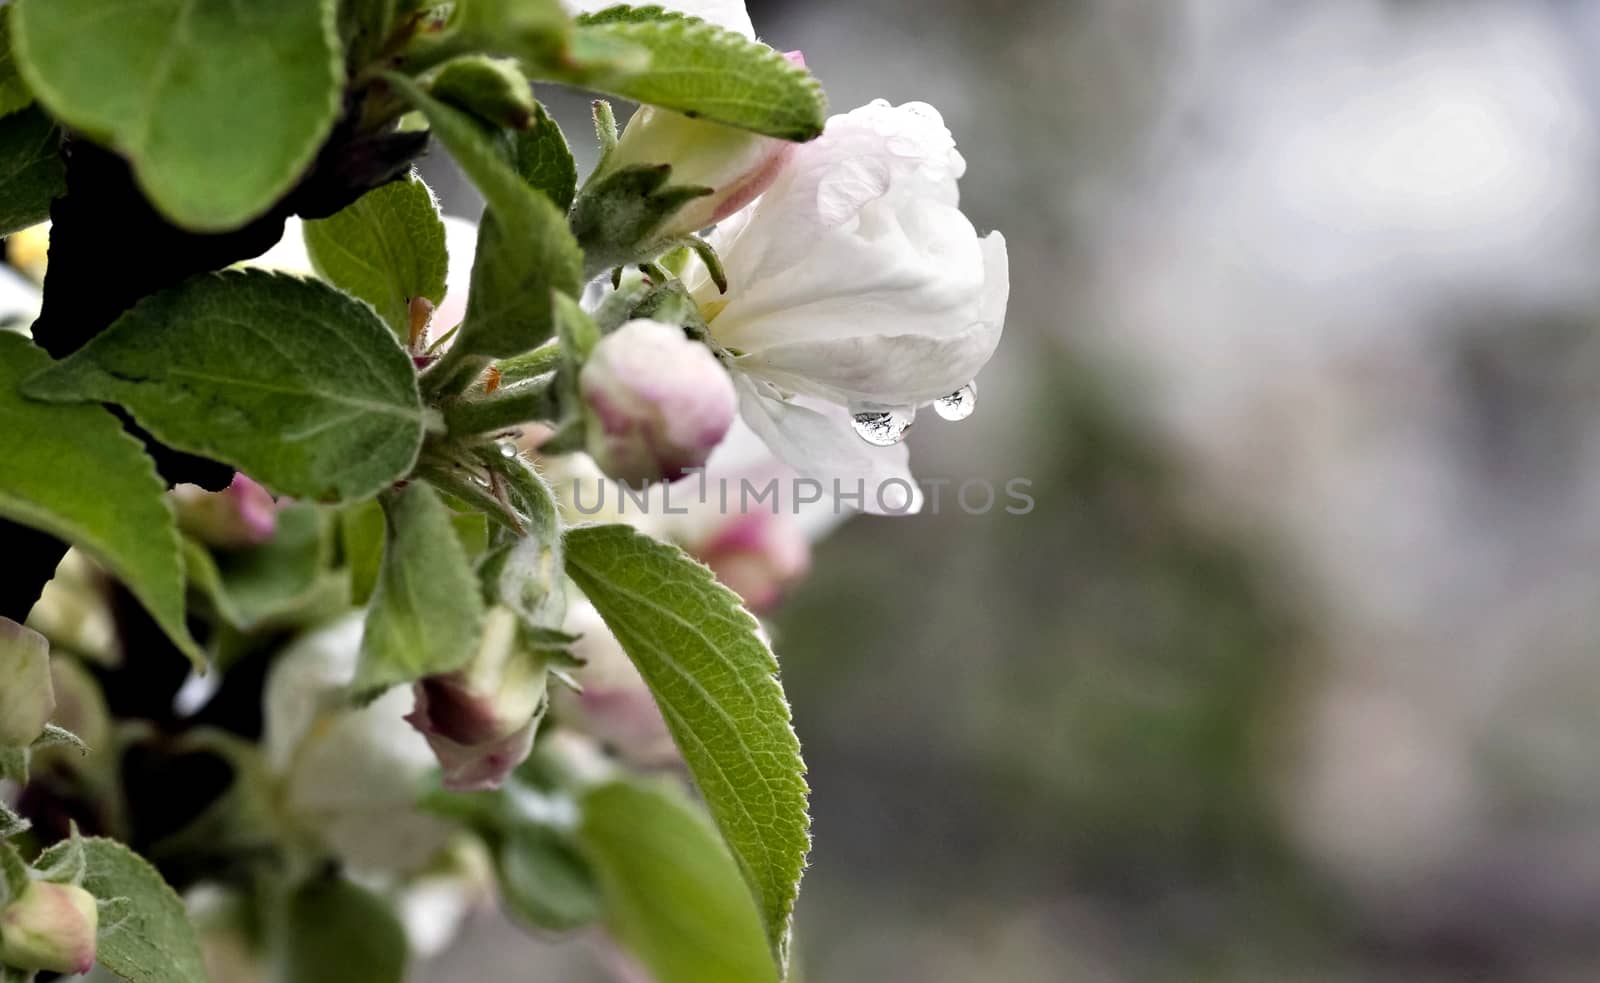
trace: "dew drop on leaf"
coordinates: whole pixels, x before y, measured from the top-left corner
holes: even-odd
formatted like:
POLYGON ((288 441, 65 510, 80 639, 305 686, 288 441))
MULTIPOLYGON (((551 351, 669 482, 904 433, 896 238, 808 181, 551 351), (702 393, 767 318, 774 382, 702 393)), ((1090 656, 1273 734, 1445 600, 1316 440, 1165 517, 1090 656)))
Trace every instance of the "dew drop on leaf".
POLYGON ((976 408, 976 390, 975 383, 969 383, 953 393, 935 400, 935 409, 939 416, 948 421, 961 421, 971 416, 976 408))
POLYGON ((853 426, 857 434, 867 443, 880 447, 889 447, 901 442, 913 423, 912 412, 896 409, 855 412, 852 416, 853 426))

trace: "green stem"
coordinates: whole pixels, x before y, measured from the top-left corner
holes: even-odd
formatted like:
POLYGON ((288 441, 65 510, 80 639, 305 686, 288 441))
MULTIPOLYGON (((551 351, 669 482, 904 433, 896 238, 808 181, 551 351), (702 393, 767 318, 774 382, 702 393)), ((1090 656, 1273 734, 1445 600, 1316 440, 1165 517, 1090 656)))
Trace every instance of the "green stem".
POLYGON ((600 154, 598 162, 586 184, 594 180, 594 175, 602 173, 609 158, 619 144, 619 136, 617 123, 610 101, 599 99, 592 102, 593 118, 600 154))
POLYGON ((500 433, 530 422, 555 420, 559 415, 559 404, 553 375, 547 374, 542 378, 500 389, 489 395, 460 398, 444 405, 443 410, 448 434, 453 438, 467 438, 500 433))
POLYGON ((507 386, 527 381, 555 370, 561 365, 561 347, 559 341, 553 339, 533 351, 496 362, 495 367, 501 372, 501 386, 507 386))
POLYGON ((461 346, 452 346, 435 362, 422 372, 419 383, 424 395, 436 399, 455 396, 466 391, 488 366, 489 360, 481 356, 469 355, 461 346))
POLYGON ((478 483, 454 468, 442 465, 429 465, 419 469, 417 475, 440 490, 485 513, 489 518, 520 536, 524 531, 522 518, 505 502, 496 497, 478 483))

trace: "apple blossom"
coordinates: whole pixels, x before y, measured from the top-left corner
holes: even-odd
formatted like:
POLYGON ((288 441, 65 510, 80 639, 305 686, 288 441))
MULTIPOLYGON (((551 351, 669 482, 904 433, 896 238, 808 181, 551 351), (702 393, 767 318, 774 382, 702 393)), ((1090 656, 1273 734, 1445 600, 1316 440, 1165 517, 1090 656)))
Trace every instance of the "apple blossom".
POLYGON ((786 589, 804 577, 810 567, 810 543, 825 536, 844 515, 828 501, 801 503, 795 493, 795 472, 777 458, 748 426, 737 421, 705 467, 702 484, 693 478, 664 494, 655 534, 678 544, 712 569, 718 580, 741 596, 748 607, 761 613, 777 605, 786 589), (746 501, 741 488, 764 488, 776 480, 781 491, 772 506, 746 501), (669 494, 672 503, 685 503, 681 511, 664 508, 669 494))
POLYGON ((107 665, 116 663, 121 656, 114 615, 109 596, 109 583, 103 571, 80 550, 70 549, 62 560, 27 618, 27 625, 44 635, 56 649, 69 651, 88 660, 107 665))
POLYGON ((572 654, 584 663, 574 674, 582 689, 580 693, 561 686, 551 690, 556 716, 613 749, 622 758, 644 766, 660 766, 676 760, 677 751, 660 710, 639 673, 595 608, 585 600, 570 604, 563 630, 581 637, 572 647, 572 654))
MULTIPOLYGON (((670 186, 706 189, 709 193, 680 207, 650 238, 662 244, 719 223, 757 198, 775 179, 791 156, 795 143, 704 120, 698 120, 670 110, 644 104, 633 114, 615 145, 589 180, 591 186, 628 167, 671 165, 670 186)), ((696 17, 755 41, 755 30, 742 0, 693 0, 662 5, 669 10, 696 17)), ((567 3, 574 12, 589 12, 614 5, 605 1, 567 3)), ((785 56, 802 67, 805 61, 799 51, 785 56)))
POLYGON ((797 148, 790 162, 762 198, 717 228, 710 237, 725 267, 730 290, 724 296, 700 267, 689 283, 717 345, 730 356, 744 418, 784 460, 809 477, 866 482, 868 510, 901 511, 873 494, 888 479, 899 478, 912 490, 900 440, 917 406, 949 398, 971 382, 996 349, 1002 329, 1009 288, 1005 241, 998 231, 981 238, 960 210, 957 183, 966 165, 936 109, 918 102, 895 107, 881 100, 830 120, 821 138, 797 148))
POLYGON ((811 543, 828 534, 847 515, 825 500, 796 502, 793 492, 796 473, 773 455, 762 439, 737 418, 703 469, 669 485, 655 484, 640 497, 608 491, 606 477, 586 454, 569 454, 545 459, 541 466, 569 523, 626 523, 652 537, 677 544, 705 564, 754 610, 765 611, 777 603, 785 590, 809 572, 811 543), (756 502, 750 497, 776 483, 777 494, 756 502))
POLYGON ((328 848, 356 868, 376 872, 421 870, 450 837, 451 826, 415 807, 435 768, 434 755, 426 741, 403 720, 412 700, 404 688, 392 689, 364 708, 350 705, 349 688, 355 677, 364 619, 356 612, 300 638, 276 659, 264 689, 264 741, 266 766, 282 785, 281 800, 290 819, 314 831, 328 848))
POLYGON ((682 328, 650 320, 634 320, 599 341, 579 375, 579 388, 584 404, 588 451, 606 474, 632 484, 678 479, 687 471, 702 466, 727 431, 735 415, 737 398, 727 373, 707 347, 686 337, 682 328))
MULTIPOLYGON (((608 154, 590 182, 597 182, 625 168, 666 164, 671 166, 669 186, 706 189, 707 193, 682 205, 652 235, 653 242, 668 242, 696 232, 722 221, 750 204, 772 185, 793 155, 798 144, 691 117, 649 105, 640 107, 627 123, 616 146, 608 154)), ((800 52, 791 52, 787 57, 793 62, 804 65, 800 52)))
POLYGON ((228 487, 219 492, 210 492, 193 485, 179 485, 172 494, 180 529, 207 545, 224 548, 238 548, 261 544, 272 540, 277 528, 277 503, 266 489, 245 475, 236 473, 228 487))
POLYGON ((427 677, 414 684, 415 708, 406 718, 427 740, 443 769, 443 785, 449 789, 460 791, 497 788, 531 750, 534 732, 546 704, 546 667, 542 656, 521 644, 519 619, 509 608, 497 607, 487 614, 478 651, 467 667, 452 673, 427 677))
POLYGON ((807 573, 810 567, 810 547, 804 532, 792 516, 759 508, 733 517, 708 540, 691 548, 691 552, 711 569, 719 581, 739 594, 749 608, 757 612, 769 610, 781 599, 784 590, 807 573))
POLYGON ((56 707, 50 670, 49 645, 44 636, 7 618, 0 617, 0 747, 28 746, 43 730, 56 707))
MULTIPOLYGON (((7 10, 28 110, 7 116, 28 179, 4 190, 15 223, 55 216, 49 316, 32 340, 7 334, 3 410, 18 421, 9 486, 23 589, 7 602, 53 626, 48 635, 0 621, 0 832, 50 842, 73 815, 152 849, 148 871, 106 841, 57 863, 31 839, 0 850, 0 964, 75 973, 94 963, 96 898, 50 880, 79 881, 122 908, 106 939, 143 916, 161 954, 155 975, 303 975, 348 940, 379 974, 405 975, 403 930, 420 954, 444 943, 489 877, 535 926, 607 929, 654 976, 785 977, 798 882, 809 846, 805 767, 768 642, 758 619, 810 565, 808 516, 840 513, 805 475, 899 477, 907 472, 898 440, 916 408, 930 401, 962 416, 1004 319, 1004 241, 980 239, 956 206, 962 159, 932 110, 876 104, 826 124, 826 98, 801 58, 761 43, 740 0, 613 8, 614 0, 358 3, 264 19, 227 4, 201 53, 97 13, 95 0, 17 0, 7 10), (562 519, 557 467, 532 468, 511 441, 536 436, 545 455, 648 489, 615 505, 622 529, 562 519), (620 135, 607 103, 596 104, 600 160, 581 189, 572 144, 532 93, 548 81, 640 104, 620 135), (438 202, 412 171, 435 140, 498 220, 483 227, 438 216, 438 202), (71 768, 26 766, 58 693, 57 721, 112 751, 71 768), (638 772, 664 768, 700 787, 700 802, 637 788, 638 772), (731 479, 686 512, 683 480, 703 468, 731 479), (687 896, 695 918, 621 929, 634 912, 654 918, 687 896), (693 876, 651 880, 663 847, 693 876), (449 846, 466 842, 477 869, 440 868, 449 846), (211 920, 222 969, 193 959, 211 920), (120 110, 142 92, 155 140, 120 110), (160 875, 175 872, 190 923, 175 915, 160 875), (103 244, 127 239, 144 251, 126 270, 103 244), (220 475, 233 483, 216 495, 170 485, 220 475), (88 62, 61 56, 65 35, 81 35, 88 62), (123 769, 123 736, 150 757, 123 769), (112 671, 86 673, 76 660, 100 655, 112 671), (690 947, 655 945, 687 924, 690 947), (754 441, 758 456, 734 462, 729 449, 754 441), (249 96, 238 109, 195 92, 249 96), (304 502, 283 513, 266 487, 304 502), (718 247, 739 279, 730 294, 718 247)), ((38 309, 38 289, 0 276, 0 311, 12 329, 38 309)), ((16 262, 41 266, 47 234, 36 230, 9 243, 16 262)))
POLYGON ((0 911, 0 962, 18 969, 73 974, 87 973, 95 965, 98 910, 95 898, 80 886, 37 881, 30 881, 17 898, 0 911))

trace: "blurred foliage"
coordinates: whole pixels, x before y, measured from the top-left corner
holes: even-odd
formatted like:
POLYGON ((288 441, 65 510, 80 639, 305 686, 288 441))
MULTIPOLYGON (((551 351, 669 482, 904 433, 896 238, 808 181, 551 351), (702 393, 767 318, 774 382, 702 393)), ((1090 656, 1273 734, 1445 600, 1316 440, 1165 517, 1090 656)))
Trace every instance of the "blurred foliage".
POLYGON ((818 550, 818 574, 790 599, 778 620, 785 675, 812 770, 819 843, 802 922, 820 953, 838 944, 838 933, 877 926, 842 898, 872 897, 890 883, 902 903, 923 900, 936 920, 974 908, 1059 903, 1070 895, 1126 916, 1126 944, 1167 939, 1169 969, 1224 964, 1241 949, 1273 944, 1259 928, 1269 920, 1294 933, 1319 914, 1322 903, 1287 859, 1269 811, 1270 728, 1295 666, 1301 631, 1245 550, 1185 517, 1172 469, 1112 413, 1093 376, 1059 355, 1039 371, 1030 402, 1041 421, 1031 514, 970 516, 952 508, 940 519, 860 523, 818 550), (1241 917, 1254 927, 1247 933, 1225 929, 1241 917))

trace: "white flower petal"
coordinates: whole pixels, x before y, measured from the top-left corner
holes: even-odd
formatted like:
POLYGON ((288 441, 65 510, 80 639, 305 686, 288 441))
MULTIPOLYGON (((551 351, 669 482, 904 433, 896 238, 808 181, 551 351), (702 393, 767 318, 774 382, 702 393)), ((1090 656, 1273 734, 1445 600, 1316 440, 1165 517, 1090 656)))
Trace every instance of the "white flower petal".
POLYGON ((798 148, 788 169, 755 204, 711 234, 728 273, 729 292, 721 296, 701 273, 691 273, 693 294, 709 310, 711 335, 733 356, 734 370, 777 387, 764 414, 755 414, 751 423, 795 466, 805 472, 803 447, 831 456, 811 471, 868 473, 871 451, 850 433, 846 412, 839 426, 828 427, 780 394, 797 394, 840 406, 914 406, 948 395, 972 380, 992 356, 1002 331, 1009 290, 1007 247, 999 233, 982 239, 958 207, 957 181, 966 167, 937 111, 921 103, 897 107, 878 102, 830 120, 822 139, 798 148), (823 440, 823 436, 849 434, 849 441, 823 440))
POLYGON ((889 214, 909 203, 929 202, 955 208, 960 200, 957 185, 966 165, 937 112, 922 103, 895 108, 881 101, 829 119, 823 136, 796 149, 784 171, 741 220, 722 223, 710 238, 720 253, 731 282, 750 286, 791 274, 817 252, 816 232, 844 227, 875 202, 885 201, 889 214))
POLYGON ((970 326, 965 313, 983 293, 986 274, 983 250, 972 224, 954 207, 921 199, 895 210, 887 201, 875 202, 845 227, 807 230, 804 247, 786 249, 794 263, 786 272, 771 272, 739 280, 729 271, 730 292, 712 330, 721 344, 745 352, 806 339, 864 334, 954 334, 970 326))
POLYGON ((828 405, 814 407, 776 398, 759 390, 756 382, 738 378, 742 418, 767 444, 777 456, 803 476, 823 483, 824 496, 862 494, 861 510, 875 514, 910 514, 921 510, 922 495, 909 468, 909 450, 903 443, 887 448, 876 448, 864 442, 856 433, 844 408, 828 405))

